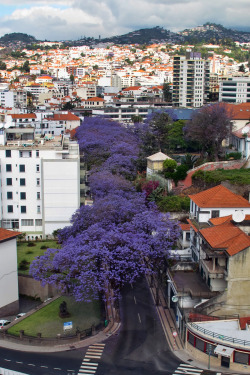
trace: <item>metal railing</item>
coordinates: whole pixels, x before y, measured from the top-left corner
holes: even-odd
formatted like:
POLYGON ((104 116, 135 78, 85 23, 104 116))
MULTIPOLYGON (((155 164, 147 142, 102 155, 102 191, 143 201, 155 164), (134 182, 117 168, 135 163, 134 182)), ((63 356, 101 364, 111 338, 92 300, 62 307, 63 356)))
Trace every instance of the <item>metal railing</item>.
POLYGON ((239 339, 231 337, 216 333, 201 327, 194 323, 187 323, 187 326, 192 328, 204 334, 205 335, 218 339, 221 341, 224 341, 229 342, 234 344, 238 344, 244 346, 249 346, 250 348, 250 341, 239 339))

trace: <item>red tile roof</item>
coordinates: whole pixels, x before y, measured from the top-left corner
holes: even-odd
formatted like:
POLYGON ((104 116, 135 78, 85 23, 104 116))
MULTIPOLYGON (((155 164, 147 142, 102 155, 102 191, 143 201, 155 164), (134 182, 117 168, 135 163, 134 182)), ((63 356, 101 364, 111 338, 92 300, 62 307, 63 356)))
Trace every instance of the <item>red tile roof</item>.
POLYGON ((26 114, 10 114, 13 119, 24 119, 29 118, 34 119, 36 118, 36 114, 32 113, 28 113, 26 114))
POLYGON ((72 113, 70 112, 66 113, 68 114, 54 114, 53 118, 52 119, 52 120, 57 121, 80 121, 80 118, 72 113))
POLYGON ((22 233, 14 231, 13 231, 2 228, 0 228, 0 242, 3 242, 7 240, 12 239, 16 237, 20 234, 22 233))
POLYGON ((181 230, 184 231, 190 231, 190 224, 180 223, 181 230))
POLYGON ((222 185, 219 185, 212 188, 193 195, 189 195, 190 199, 199 207, 208 208, 218 207, 219 208, 231 208, 236 207, 234 208, 245 207, 250 207, 250 203, 247 200, 240 196, 235 194, 228 189, 222 185))
POLYGON ((240 229, 232 223, 227 222, 222 224, 200 230, 200 233, 202 236, 211 247, 211 248, 220 250, 221 249, 225 249, 228 255, 232 256, 249 247, 250 247, 250 237, 246 234, 240 229))

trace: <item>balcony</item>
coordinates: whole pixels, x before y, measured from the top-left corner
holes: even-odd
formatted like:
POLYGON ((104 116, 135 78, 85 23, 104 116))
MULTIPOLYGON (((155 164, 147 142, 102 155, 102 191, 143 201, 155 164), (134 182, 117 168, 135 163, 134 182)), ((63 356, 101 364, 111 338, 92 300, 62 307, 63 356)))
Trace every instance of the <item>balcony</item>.
POLYGON ((215 259, 211 260, 208 260, 204 259, 206 260, 201 260, 201 264, 202 264, 209 274, 209 277, 212 278, 224 278, 224 275, 225 267, 220 266, 215 264, 215 259))

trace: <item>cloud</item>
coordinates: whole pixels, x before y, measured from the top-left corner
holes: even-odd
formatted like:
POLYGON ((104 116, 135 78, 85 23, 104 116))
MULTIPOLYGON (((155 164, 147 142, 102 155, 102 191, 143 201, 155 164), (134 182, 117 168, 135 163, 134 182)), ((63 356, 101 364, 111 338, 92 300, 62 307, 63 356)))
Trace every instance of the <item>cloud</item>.
POLYGON ((220 0, 211 4, 211 0, 87 0, 36 0, 35 5, 33 0, 2 0, 0 7, 5 9, 4 16, 0 17, 0 33, 23 32, 34 36, 38 39, 58 40, 71 39, 78 39, 83 35, 96 37, 100 35, 103 37, 122 34, 141 28, 160 26, 173 31, 179 31, 189 27, 193 27, 208 22, 220 23, 226 27, 240 26, 248 26, 248 16, 250 12, 250 0, 220 0), (7 5, 11 7, 11 12, 6 16, 7 5))

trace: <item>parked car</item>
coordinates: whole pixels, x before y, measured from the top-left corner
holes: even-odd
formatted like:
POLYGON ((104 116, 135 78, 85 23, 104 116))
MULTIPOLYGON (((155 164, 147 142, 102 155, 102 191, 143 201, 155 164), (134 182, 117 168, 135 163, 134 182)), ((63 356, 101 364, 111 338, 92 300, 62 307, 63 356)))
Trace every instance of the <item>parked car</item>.
POLYGON ((15 320, 16 320, 21 317, 27 314, 25 313, 20 313, 16 316, 15 320))
POLYGON ((0 320, 0 329, 4 328, 5 326, 11 323, 10 321, 6 320, 0 320))

